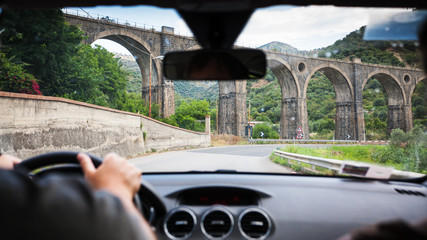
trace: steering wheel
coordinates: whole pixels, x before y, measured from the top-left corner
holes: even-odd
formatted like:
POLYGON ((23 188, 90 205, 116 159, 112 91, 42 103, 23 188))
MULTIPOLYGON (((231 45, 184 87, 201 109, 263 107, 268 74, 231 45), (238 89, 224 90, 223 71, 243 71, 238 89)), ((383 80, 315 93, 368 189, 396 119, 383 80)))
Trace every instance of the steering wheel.
MULTIPOLYGON (((67 151, 62 152, 53 152, 39 155, 25 160, 15 166, 15 168, 19 169, 32 176, 40 176, 52 172, 77 172, 83 174, 81 167, 77 159, 77 154, 80 152, 67 151), (43 169, 41 171, 35 172, 34 171, 39 169, 43 169)), ((155 226, 157 221, 166 213, 166 207, 149 183, 145 181, 141 177, 141 186, 139 192, 132 198, 135 205, 146 218, 150 225, 155 226), (141 200, 140 196, 144 196, 143 200, 141 200)), ((92 161, 95 167, 99 167, 102 163, 102 158, 91 154, 88 154, 92 161)))

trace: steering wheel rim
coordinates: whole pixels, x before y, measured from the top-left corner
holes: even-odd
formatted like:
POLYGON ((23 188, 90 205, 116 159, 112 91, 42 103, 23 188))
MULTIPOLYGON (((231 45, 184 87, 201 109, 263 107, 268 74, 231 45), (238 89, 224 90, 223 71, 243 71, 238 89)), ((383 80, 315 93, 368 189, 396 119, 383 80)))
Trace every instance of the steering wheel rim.
MULTIPOLYGON (((57 164, 76 164, 80 165, 76 157, 79 152, 67 151, 60 152, 54 152, 38 155, 22 161, 22 162, 16 165, 17 168, 24 169, 29 172, 36 169, 43 168, 41 167, 57 164)), ((93 163, 96 168, 101 165, 103 160, 99 157, 92 154, 86 153, 91 159, 93 163)))
MULTIPOLYGON (((58 165, 57 167, 54 166, 48 170, 72 169, 71 168, 76 169, 77 166, 81 168, 79 163, 77 159, 77 155, 80 152, 68 151, 63 151, 61 152, 52 152, 39 155, 30 158, 23 161, 15 166, 15 168, 26 173, 26 174, 30 175, 32 171, 42 168, 47 166, 58 165), (69 165, 63 165, 65 164, 71 164, 69 165)), ((141 179, 141 186, 139 191, 141 195, 149 197, 158 200, 156 204, 160 211, 161 212, 166 212, 166 208, 164 204, 153 190, 151 186, 141 179)), ((103 159, 95 155, 86 153, 88 154, 96 168, 102 165, 103 159)), ((138 193, 133 197, 133 201, 135 205, 142 214, 143 212, 142 202, 140 198, 138 193)), ((149 217, 151 218, 146 220, 152 225, 154 220, 152 216, 149 217)))

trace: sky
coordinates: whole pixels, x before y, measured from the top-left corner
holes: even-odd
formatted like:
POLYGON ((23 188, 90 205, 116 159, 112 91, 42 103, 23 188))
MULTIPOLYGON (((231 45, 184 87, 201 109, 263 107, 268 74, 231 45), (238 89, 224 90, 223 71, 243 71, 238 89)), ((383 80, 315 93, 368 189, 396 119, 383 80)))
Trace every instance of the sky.
MULTIPOLYGON (((393 12, 399 12, 410 11, 406 9, 383 9, 361 8, 339 8, 331 6, 311 6, 305 7, 282 6, 278 7, 271 7, 258 10, 254 13, 245 28, 236 42, 237 45, 247 47, 258 47, 273 41, 278 41, 289 44, 301 50, 310 50, 325 47, 344 37, 349 33, 368 23, 370 16, 376 16, 393 12)), ((192 36, 191 32, 188 28, 183 20, 175 10, 152 7, 95 7, 93 8, 74 8, 66 10, 69 12, 89 15, 94 18, 106 16, 124 22, 128 21, 130 25, 146 26, 146 28, 154 28, 159 31, 163 25, 175 28, 175 34, 188 36, 192 36)), ((126 49, 111 41, 107 40, 98 40, 93 44, 98 44, 110 51, 126 54, 130 54, 126 49)))

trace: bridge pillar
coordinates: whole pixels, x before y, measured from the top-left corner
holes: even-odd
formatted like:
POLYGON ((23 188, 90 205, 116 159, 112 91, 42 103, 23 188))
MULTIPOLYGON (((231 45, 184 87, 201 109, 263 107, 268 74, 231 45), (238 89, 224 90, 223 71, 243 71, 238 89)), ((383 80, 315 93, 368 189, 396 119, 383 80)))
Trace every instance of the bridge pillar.
POLYGON ((407 105, 403 105, 403 114, 405 119, 404 122, 405 126, 404 127, 404 131, 407 132, 411 131, 413 126, 413 121, 412 116, 413 118, 412 112, 412 108, 411 104, 405 104, 407 105))
MULTIPOLYGON (((354 89, 353 118, 352 117, 353 122, 351 128, 353 128, 354 134, 353 133, 349 139, 362 141, 366 140, 366 134, 364 114, 363 101, 363 81, 365 77, 364 72, 360 64, 362 63, 360 58, 354 58, 352 62, 352 68, 350 78, 352 80, 354 89)), ((338 108, 336 111, 338 112, 338 108)))
POLYGON ((392 130, 396 128, 399 128, 405 131, 406 131, 405 124, 405 106, 401 105, 389 105, 388 108, 388 118, 387 127, 388 133, 391 133, 392 130))
POLYGON ((229 81, 219 81, 219 97, 218 120, 218 134, 230 134, 238 136, 244 136, 245 132, 245 127, 247 124, 247 118, 246 95, 246 80, 238 80, 234 81, 233 80, 229 81))
MULTIPOLYGON (((156 103, 159 107, 159 112, 158 114, 162 117, 167 117, 175 113, 174 94, 174 82, 170 80, 164 79, 162 72, 162 66, 159 60, 155 59, 156 60, 152 60, 151 81, 151 100, 152 106, 156 103)), ((147 107, 149 103, 149 93, 150 89, 149 82, 149 77, 150 73, 149 68, 144 67, 150 65, 145 62, 149 62, 149 58, 145 55, 141 54, 141 56, 137 57, 137 62, 140 66, 143 80, 142 97, 147 107)))
POLYGON ((158 101, 161 102, 160 111, 161 116, 165 117, 169 117, 171 115, 175 113, 175 99, 174 94, 175 96, 174 87, 174 82, 171 80, 167 80, 163 78, 161 87, 162 89, 161 99, 158 101))
POLYGON ((308 138, 308 132, 306 132, 304 127, 303 127, 300 108, 302 104, 298 98, 294 97, 291 97, 282 99, 281 115, 280 132, 280 138, 285 139, 292 139, 297 138, 297 129, 301 126, 303 133, 303 139, 308 138))
POLYGON ((340 140, 354 140, 355 138, 355 134, 354 113, 353 111, 354 107, 354 103, 352 102, 337 102, 336 105, 335 131, 335 139, 340 140))
POLYGON ((354 104, 354 116, 355 114, 354 121, 355 121, 354 126, 356 127, 354 131, 355 135, 352 139, 362 141, 366 140, 366 133, 365 126, 364 115, 363 102, 361 101, 356 101, 354 104))

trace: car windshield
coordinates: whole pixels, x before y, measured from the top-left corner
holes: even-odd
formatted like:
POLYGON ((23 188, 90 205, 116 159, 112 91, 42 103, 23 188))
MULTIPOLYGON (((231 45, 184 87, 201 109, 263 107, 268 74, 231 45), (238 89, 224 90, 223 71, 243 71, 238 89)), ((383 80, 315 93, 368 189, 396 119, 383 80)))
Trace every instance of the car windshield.
POLYGON ((0 150, 24 158, 47 152, 68 150, 89 152, 100 155, 113 151, 125 156, 146 172, 228 171, 295 174, 343 175, 376 178, 417 178, 427 174, 427 84, 416 32, 426 14, 412 9, 355 8, 325 6, 275 6, 256 10, 235 43, 235 48, 251 48, 265 51, 267 63, 267 75, 257 80, 215 81, 169 80, 162 75, 162 62, 167 52, 196 50, 201 48, 184 20, 175 10, 144 6, 126 7, 67 8, 52 10, 23 10, 3 9, 0 24, 0 104, 4 112, 0 120, 0 150))

